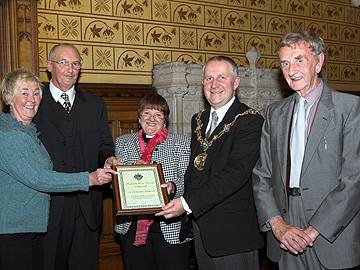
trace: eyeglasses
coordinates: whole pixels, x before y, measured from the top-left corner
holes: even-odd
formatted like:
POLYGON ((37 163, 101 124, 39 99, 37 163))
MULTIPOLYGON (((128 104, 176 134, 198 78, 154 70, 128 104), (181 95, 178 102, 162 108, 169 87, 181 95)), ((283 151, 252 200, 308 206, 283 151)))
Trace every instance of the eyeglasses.
POLYGON ((152 118, 156 121, 160 121, 164 119, 164 116, 160 113, 152 114, 148 112, 144 112, 139 116, 144 119, 148 119, 152 118))
POLYGON ((83 64, 79 61, 70 62, 67 60, 63 59, 59 61, 52 60, 48 60, 55 63, 56 63, 61 67, 59 68, 69 67, 70 65, 75 69, 80 70, 82 65, 83 64))

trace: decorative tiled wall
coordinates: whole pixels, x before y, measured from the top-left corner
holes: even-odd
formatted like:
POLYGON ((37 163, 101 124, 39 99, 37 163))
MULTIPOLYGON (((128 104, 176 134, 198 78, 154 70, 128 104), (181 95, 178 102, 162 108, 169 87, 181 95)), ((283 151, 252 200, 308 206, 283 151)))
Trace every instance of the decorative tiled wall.
POLYGON ((253 45, 263 55, 258 64, 261 67, 276 67, 276 58, 273 52, 277 42, 284 33, 297 29, 314 31, 323 37, 328 47, 327 63, 326 68, 329 82, 335 84, 358 86, 360 82, 360 10, 350 6, 350 0, 204 0, 183 0, 179 1, 169 0, 38 0, 39 58, 42 79, 47 80, 45 61, 49 50, 53 44, 61 42, 71 42, 79 48, 83 62, 81 82, 106 83, 151 84, 151 72, 154 64, 179 61, 191 64, 195 63, 202 64, 209 57, 220 53, 233 57, 240 66, 247 66, 245 54, 253 45))

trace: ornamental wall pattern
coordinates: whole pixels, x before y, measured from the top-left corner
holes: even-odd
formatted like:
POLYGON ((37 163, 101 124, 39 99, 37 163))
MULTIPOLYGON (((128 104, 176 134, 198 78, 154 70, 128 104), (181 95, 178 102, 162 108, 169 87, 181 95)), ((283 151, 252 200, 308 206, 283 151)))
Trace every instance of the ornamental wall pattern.
POLYGON ((73 43, 80 50, 83 63, 81 82, 98 83, 120 83, 151 84, 152 70, 155 64, 179 61, 189 64, 203 64, 209 57, 219 54, 228 55, 235 59, 240 67, 248 66, 245 54, 254 46, 262 56, 258 63, 258 67, 271 68, 277 67, 274 51, 277 42, 284 33, 297 29, 313 31, 323 37, 328 47, 326 67, 327 78, 330 83, 357 86, 360 80, 360 10, 350 6, 350 0, 198 0, 194 1, 186 0, 177 1, 171 0, 38 0, 39 61, 41 79, 47 80, 45 62, 46 56, 53 45, 60 42, 73 43))

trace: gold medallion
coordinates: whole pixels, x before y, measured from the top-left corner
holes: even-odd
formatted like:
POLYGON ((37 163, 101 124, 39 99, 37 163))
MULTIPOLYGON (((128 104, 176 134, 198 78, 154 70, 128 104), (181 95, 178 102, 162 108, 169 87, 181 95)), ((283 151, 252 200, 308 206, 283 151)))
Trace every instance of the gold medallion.
POLYGON ((207 153, 203 152, 205 153, 201 153, 195 157, 194 161, 194 165, 197 170, 202 171, 204 168, 205 162, 207 157, 207 153))

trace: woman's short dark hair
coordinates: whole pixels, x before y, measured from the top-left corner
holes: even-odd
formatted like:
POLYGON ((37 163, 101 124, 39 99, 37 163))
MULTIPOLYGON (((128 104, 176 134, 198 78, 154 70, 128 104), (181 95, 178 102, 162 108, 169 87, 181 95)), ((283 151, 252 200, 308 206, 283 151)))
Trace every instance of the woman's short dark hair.
POLYGON ((165 98, 158 94, 154 92, 147 94, 139 101, 138 113, 138 117, 140 120, 141 113, 146 109, 154 109, 159 111, 163 113, 164 115, 165 125, 168 126, 169 120, 169 116, 170 112, 169 107, 165 98))

